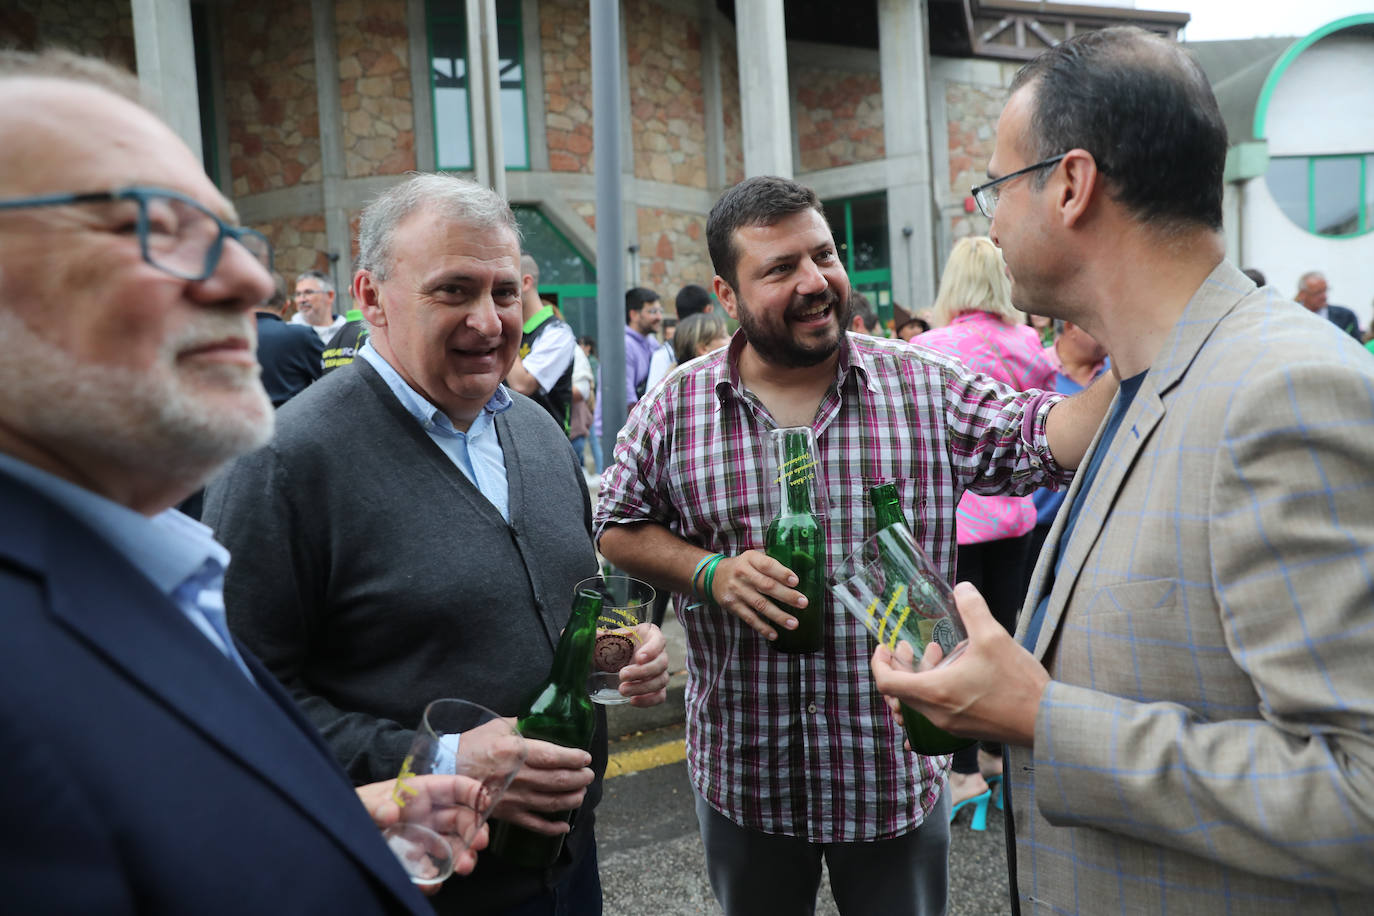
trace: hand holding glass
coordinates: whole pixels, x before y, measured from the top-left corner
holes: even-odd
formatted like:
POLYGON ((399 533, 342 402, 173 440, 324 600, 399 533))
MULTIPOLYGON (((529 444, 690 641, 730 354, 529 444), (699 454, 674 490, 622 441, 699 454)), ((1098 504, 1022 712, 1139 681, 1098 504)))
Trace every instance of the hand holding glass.
POLYGON ((443 699, 430 702, 392 790, 392 800, 400 810, 399 821, 384 830, 382 835, 415 884, 428 886, 441 883, 453 873, 455 857, 468 849, 526 759, 526 745, 513 722, 478 704, 456 699, 443 699), (474 785, 438 778, 451 773, 472 780, 474 785))
MULTIPOLYGON (((913 672, 931 641, 937 642, 944 654, 941 666, 958 656, 967 637, 950 588, 903 523, 887 526, 869 538, 844 562, 832 581, 832 592, 838 604, 858 620, 882 644, 894 652, 894 664, 913 672), (911 652, 898 651, 904 642, 911 652)), ((928 755, 945 754, 972 744, 973 740, 945 733, 904 703, 901 708, 905 731, 913 752, 928 755)))
POLYGON ((588 678, 588 690, 592 701, 605 705, 616 705, 630 702, 619 692, 620 670, 632 662, 634 654, 647 638, 655 595, 654 589, 643 581, 626 576, 598 576, 581 581, 576 585, 575 593, 587 588, 601 592, 605 599, 598 619, 592 670, 588 678))

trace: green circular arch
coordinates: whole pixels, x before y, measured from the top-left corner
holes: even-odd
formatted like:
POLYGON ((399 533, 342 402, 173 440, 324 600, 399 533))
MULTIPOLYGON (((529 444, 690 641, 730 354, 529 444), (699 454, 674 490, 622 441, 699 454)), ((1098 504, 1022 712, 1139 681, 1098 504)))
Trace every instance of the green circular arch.
POLYGON ((1277 85, 1284 73, 1297 57, 1318 41, 1334 33, 1356 25, 1374 24, 1374 13, 1360 13, 1337 20, 1321 27, 1288 48, 1271 69, 1261 90, 1256 106, 1254 121, 1253 134, 1256 139, 1266 139, 1265 132, 1268 108, 1277 85))

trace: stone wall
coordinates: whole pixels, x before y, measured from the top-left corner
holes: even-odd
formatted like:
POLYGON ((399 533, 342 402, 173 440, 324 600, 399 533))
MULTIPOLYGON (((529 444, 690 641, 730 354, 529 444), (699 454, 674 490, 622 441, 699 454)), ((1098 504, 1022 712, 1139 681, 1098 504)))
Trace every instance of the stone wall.
POLYGON ((311 11, 308 0, 243 0, 222 16, 224 92, 233 198, 321 181, 318 111, 311 11))
POLYGON ((329 272, 329 263, 326 255, 327 247, 325 224, 322 215, 307 215, 256 224, 252 227, 263 233, 273 244, 275 269, 285 278, 288 290, 292 289, 297 276, 306 270, 315 269, 329 272))
POLYGON ((657 290, 666 303, 671 303, 679 289, 688 283, 696 283, 708 286, 714 273, 711 267, 705 239, 706 215, 661 209, 640 207, 638 211, 640 258, 640 284, 657 290))
POLYGON ((340 0, 335 9, 346 177, 399 174, 416 168, 412 93, 405 0, 340 0))
MULTIPOLYGON (((949 161, 949 200, 959 203, 968 198, 972 187, 986 181, 986 168, 994 149, 996 124, 1007 97, 1006 89, 993 85, 968 83, 951 80, 945 83, 945 100, 948 128, 947 137, 949 161)), ((952 216, 950 226, 951 239, 988 233, 989 221, 975 209, 971 212, 952 216)))
POLYGON ((705 147, 705 111, 702 80, 701 33, 698 21, 649 0, 627 0, 624 6, 629 90, 633 128, 634 173, 638 178, 699 188, 707 187, 705 147))
POLYGON ((801 170, 811 171, 883 159, 885 154, 881 81, 879 74, 809 68, 799 68, 792 71, 795 89, 795 119, 801 170))
POLYGON ((102 58, 131 70, 136 69, 131 6, 129 0, 6 0, 0 7, 0 45, 29 50, 57 47, 102 58))
POLYGON ((593 173, 592 75, 590 65, 590 24, 587 4, 578 0, 540 0, 541 56, 544 76, 546 137, 551 171, 593 173))

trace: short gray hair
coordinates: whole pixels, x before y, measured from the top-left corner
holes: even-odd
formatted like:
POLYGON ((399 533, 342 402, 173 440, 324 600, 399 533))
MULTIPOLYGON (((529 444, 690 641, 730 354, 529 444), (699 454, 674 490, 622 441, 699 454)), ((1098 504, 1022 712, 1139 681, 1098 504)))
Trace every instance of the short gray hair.
POLYGON ((296 282, 298 285, 302 280, 309 279, 314 280, 322 287, 325 292, 333 293, 336 291, 334 283, 331 277, 324 272, 316 269, 312 269, 303 272, 297 277, 296 282))
POLYGON ((510 231, 518 243, 523 238, 513 213, 507 202, 490 189, 469 180, 445 173, 412 173, 409 177, 381 194, 364 209, 360 219, 358 268, 369 271, 377 280, 386 280, 392 262, 391 241, 397 227, 414 212, 423 208, 433 208, 454 221, 466 223, 480 230, 504 229, 510 231))

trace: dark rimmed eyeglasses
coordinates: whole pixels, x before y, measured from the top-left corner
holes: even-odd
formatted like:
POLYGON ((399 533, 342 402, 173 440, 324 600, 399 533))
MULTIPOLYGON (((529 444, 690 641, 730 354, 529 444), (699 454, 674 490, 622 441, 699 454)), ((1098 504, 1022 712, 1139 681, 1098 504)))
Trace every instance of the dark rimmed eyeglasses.
POLYGON ((1011 180, 1054 165, 1064 158, 1068 154, 1059 154, 1036 163, 971 189, 971 193, 984 217, 991 219, 995 211, 1000 194, 1000 187, 1011 180))
POLYGON ((0 210, 63 206, 131 201, 137 204, 136 230, 143 259, 153 267, 183 280, 201 282, 213 275, 220 262, 226 237, 235 240, 268 270, 272 269, 272 246, 265 236, 250 228, 230 225, 194 200, 176 191, 145 187, 130 187, 107 192, 65 193, 0 200, 0 210))

